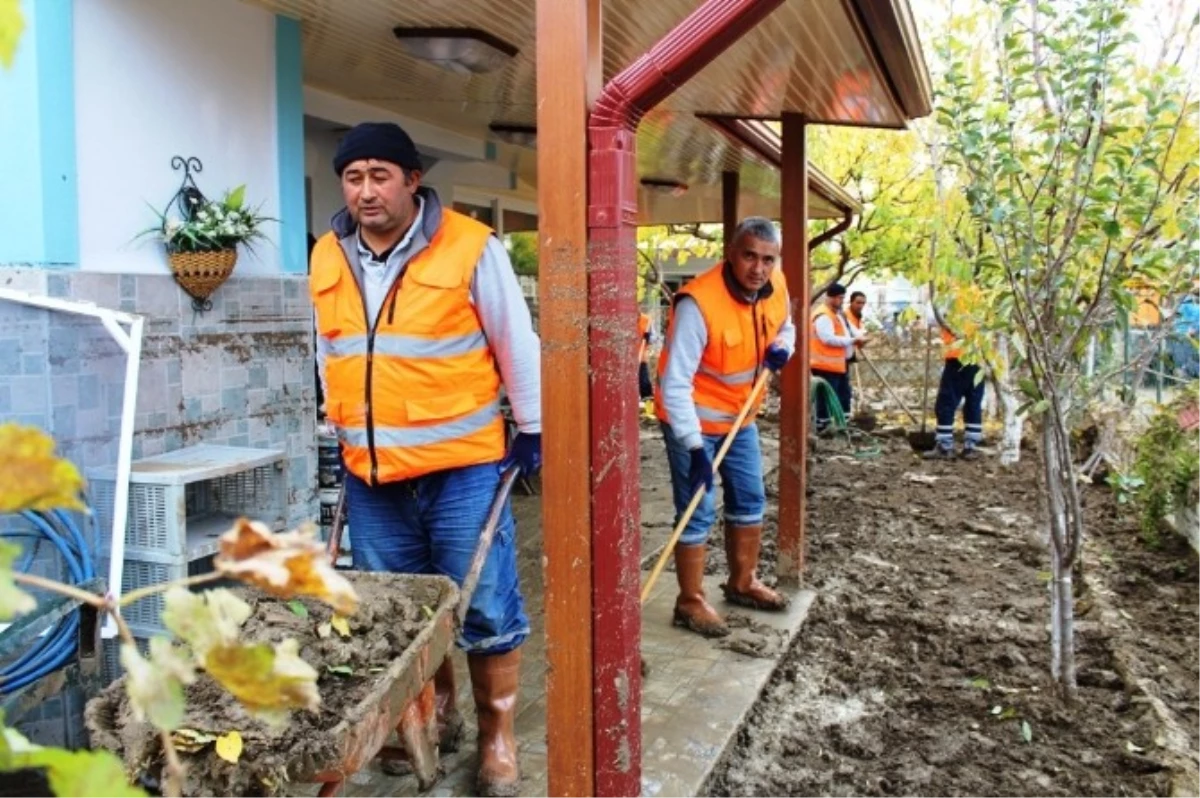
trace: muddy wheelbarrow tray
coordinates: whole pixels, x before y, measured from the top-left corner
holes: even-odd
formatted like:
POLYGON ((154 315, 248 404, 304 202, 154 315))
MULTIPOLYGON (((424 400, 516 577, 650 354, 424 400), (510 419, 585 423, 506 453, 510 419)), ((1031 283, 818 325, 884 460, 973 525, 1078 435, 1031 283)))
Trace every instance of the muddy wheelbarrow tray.
POLYGON ((422 790, 428 789, 436 780, 439 770, 433 676, 451 650, 457 631, 454 614, 460 591, 452 580, 444 576, 388 575, 411 583, 413 593, 436 593, 438 601, 432 617, 402 654, 378 675, 370 691, 328 734, 336 743, 336 761, 312 763, 302 767, 304 772, 289 774, 294 782, 321 783, 320 796, 336 795, 346 780, 381 754, 386 758, 407 754, 422 790), (404 752, 385 746, 391 731, 397 731, 404 752))

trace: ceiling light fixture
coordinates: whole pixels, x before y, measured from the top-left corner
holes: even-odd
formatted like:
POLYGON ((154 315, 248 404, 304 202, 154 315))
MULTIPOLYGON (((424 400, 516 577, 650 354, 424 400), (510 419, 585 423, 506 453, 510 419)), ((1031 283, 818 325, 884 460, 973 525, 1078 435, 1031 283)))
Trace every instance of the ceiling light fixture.
POLYGON ((681 197, 688 191, 688 184, 673 179, 648 177, 640 179, 641 185, 650 190, 676 197, 681 197))
POLYGON ((489 127, 490 132, 498 139, 512 145, 531 148, 536 148, 537 138, 537 127, 532 125, 504 123, 491 123, 489 127))
POLYGON ((481 74, 491 72, 506 66, 509 60, 519 53, 518 48, 487 32, 471 28, 413 28, 400 26, 393 29, 394 34, 405 51, 414 57, 427 61, 460 74, 481 74))

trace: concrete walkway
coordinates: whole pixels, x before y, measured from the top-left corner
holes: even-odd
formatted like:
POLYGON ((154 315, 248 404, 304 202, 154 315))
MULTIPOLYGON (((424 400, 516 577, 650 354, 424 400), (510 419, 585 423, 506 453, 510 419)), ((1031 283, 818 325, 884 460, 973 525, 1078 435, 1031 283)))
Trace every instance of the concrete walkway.
MULTIPOLYGON (((806 591, 795 596, 787 612, 777 614, 737 610, 730 617, 757 630, 756 640, 770 638, 770 656, 749 656, 721 646, 740 638, 740 630, 723 645, 670 625, 676 589, 673 573, 665 572, 642 611, 642 653, 650 670, 643 683, 643 724, 642 791, 647 796, 696 796, 800 627, 814 596, 806 591)), ((547 795, 547 767, 543 587, 541 565, 540 505, 536 497, 518 496, 513 499, 521 544, 520 575, 533 630, 524 648, 519 706, 516 725, 522 769, 521 795, 547 795)), ((660 548, 669 534, 673 511, 661 442, 656 433, 643 432, 642 479, 643 553, 648 557, 660 548)), ((433 796, 467 796, 475 794, 474 711, 464 655, 455 652, 460 706, 468 723, 467 745, 460 752, 441 756, 446 775, 426 794, 433 796)), ((418 796, 414 777, 393 778, 381 773, 376 765, 354 777, 343 793, 350 796, 418 796)), ((721 601, 720 576, 706 577, 706 593, 722 613, 730 609, 721 601)))

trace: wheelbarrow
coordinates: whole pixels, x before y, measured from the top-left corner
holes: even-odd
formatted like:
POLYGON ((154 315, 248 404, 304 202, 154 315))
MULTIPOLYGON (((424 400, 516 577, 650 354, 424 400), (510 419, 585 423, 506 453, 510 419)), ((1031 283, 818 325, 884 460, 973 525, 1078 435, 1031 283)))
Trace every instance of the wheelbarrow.
MULTIPOLYGON (((478 581, 505 504, 520 471, 513 465, 502 476, 461 590, 447 577, 404 575, 405 579, 426 581, 440 592, 431 620, 400 657, 378 676, 376 686, 329 734, 338 741, 339 761, 311 768, 310 772, 297 774, 296 781, 321 784, 318 796, 337 796, 346 780, 377 757, 385 759, 407 757, 422 792, 430 788, 440 775, 437 722, 433 676, 448 654, 465 616, 478 581), (385 743, 394 729, 402 745, 389 746, 385 743)), ((339 500, 328 545, 331 559, 336 563, 345 515, 344 495, 339 500)))
MULTIPOLYGON (((375 676, 368 693, 331 728, 321 733, 331 742, 320 756, 286 762, 286 783, 320 784, 318 796, 337 796, 348 779, 377 758, 407 757, 422 791, 429 789, 440 775, 434 675, 451 651, 491 545, 504 506, 518 475, 518 468, 512 466, 502 476, 462 588, 445 576, 380 573, 359 573, 354 579, 384 581, 431 608, 428 620, 400 656, 375 676), (400 738, 397 747, 386 744, 393 730, 400 738)), ((115 752, 121 747, 115 703, 108 709, 100 706, 88 716, 89 730, 115 752)), ((336 526, 328 549, 336 556, 340 529, 336 526)))

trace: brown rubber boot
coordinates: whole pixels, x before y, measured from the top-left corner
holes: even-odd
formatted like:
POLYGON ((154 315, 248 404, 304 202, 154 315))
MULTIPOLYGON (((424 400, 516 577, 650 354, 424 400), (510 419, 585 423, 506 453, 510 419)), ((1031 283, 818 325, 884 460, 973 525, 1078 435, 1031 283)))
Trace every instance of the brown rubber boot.
MULTIPOLYGON (((455 673, 452 658, 448 655, 434 675, 435 697, 435 704, 440 754, 457 752, 460 748, 464 732, 463 718, 457 706, 457 697, 455 673)), ((406 756, 380 760, 380 768, 384 773, 394 776, 404 776, 413 773, 412 765, 406 756)))
POLYGON ((479 796, 516 796, 519 792, 519 771, 514 726, 516 710, 521 652, 520 647, 504 654, 494 655, 470 654, 468 659, 477 714, 479 765, 476 788, 479 796))
POLYGON ((728 582, 722 585, 726 600, 730 603, 755 609, 779 611, 787 607, 788 601, 785 596, 769 588, 757 579, 756 571, 760 556, 762 525, 749 526, 727 526, 725 530, 725 545, 730 574, 728 582))
POLYGON ((680 592, 675 605, 673 623, 708 637, 722 637, 728 635, 730 631, 724 620, 705 599, 703 583, 706 555, 706 544, 692 545, 677 544, 675 548, 675 566, 680 592))

